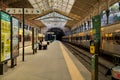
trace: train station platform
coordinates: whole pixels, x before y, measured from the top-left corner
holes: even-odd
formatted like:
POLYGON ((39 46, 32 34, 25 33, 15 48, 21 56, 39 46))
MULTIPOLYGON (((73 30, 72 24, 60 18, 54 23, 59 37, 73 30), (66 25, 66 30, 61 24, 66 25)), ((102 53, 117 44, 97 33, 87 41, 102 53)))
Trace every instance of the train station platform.
MULTIPOLYGON (((18 58, 18 63, 16 67, 12 69, 9 69, 5 74, 0 76, 0 80, 90 80, 91 78, 91 74, 78 60, 62 43, 58 41, 55 41, 49 45, 47 50, 38 50, 36 54, 34 54, 34 55, 30 53, 32 50, 30 46, 26 47, 26 51, 27 55, 25 55, 25 62, 22 62, 21 59, 22 55, 20 54, 20 56, 18 58)), ((21 53, 21 51, 19 52, 21 53)))

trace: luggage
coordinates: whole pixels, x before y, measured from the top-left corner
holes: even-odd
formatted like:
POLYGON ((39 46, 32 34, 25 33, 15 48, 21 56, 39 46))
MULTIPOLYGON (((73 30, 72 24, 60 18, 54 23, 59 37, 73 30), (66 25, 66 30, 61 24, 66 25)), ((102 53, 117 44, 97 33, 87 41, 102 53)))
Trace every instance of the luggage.
POLYGON ((42 45, 39 43, 39 50, 43 49, 42 48, 42 45))
POLYGON ((46 45, 42 47, 44 48, 42 49, 47 49, 47 45, 46 45))

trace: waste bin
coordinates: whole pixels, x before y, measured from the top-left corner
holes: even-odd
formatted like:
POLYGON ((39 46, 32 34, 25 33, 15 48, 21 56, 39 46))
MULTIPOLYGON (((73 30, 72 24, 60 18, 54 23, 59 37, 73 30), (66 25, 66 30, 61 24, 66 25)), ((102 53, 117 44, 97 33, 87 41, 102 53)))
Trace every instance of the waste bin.
POLYGON ((117 67, 113 67, 112 70, 112 80, 120 80, 120 66, 115 66, 117 67))

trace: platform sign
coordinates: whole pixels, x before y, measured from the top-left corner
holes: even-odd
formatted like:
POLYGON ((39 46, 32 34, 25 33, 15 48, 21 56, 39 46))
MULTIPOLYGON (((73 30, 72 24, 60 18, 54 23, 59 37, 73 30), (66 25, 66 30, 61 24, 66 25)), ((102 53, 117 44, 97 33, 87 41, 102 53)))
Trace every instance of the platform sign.
POLYGON ((19 39, 18 41, 19 37, 18 39, 19 33, 18 34, 19 30, 19 23, 18 19, 17 19, 13 17, 12 18, 12 43, 11 47, 12 45, 12 50, 11 57, 14 58, 18 56, 19 54, 19 39))
POLYGON ((6 13, 1 11, 0 14, 0 31, 1 29, 0 34, 1 35, 0 39, 1 37, 0 42, 0 49, 1 47, 0 54, 0 61, 2 62, 6 60, 10 59, 11 47, 11 21, 10 23, 11 19, 10 21, 10 15, 6 13))

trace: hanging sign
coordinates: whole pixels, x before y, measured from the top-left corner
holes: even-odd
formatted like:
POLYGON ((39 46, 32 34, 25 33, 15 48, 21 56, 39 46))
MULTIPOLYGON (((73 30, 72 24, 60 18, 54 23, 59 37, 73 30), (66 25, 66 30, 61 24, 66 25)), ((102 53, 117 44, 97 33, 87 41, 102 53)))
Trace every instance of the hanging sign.
MULTIPOLYGON (((23 12, 22 8, 6 8, 6 12, 10 14, 22 14, 23 12)), ((24 8, 24 14, 40 14, 41 12, 41 10, 39 9, 28 8, 24 8)))

